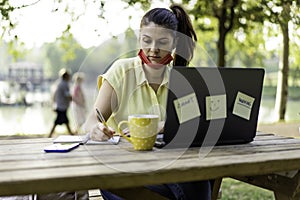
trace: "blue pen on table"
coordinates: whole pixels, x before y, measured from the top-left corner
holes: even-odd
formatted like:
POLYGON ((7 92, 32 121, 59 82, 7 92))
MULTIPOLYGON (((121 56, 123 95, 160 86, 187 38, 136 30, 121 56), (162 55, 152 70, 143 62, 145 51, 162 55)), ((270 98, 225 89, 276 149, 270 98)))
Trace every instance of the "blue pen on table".
MULTIPOLYGON (((96 108, 97 117, 98 121, 102 123, 107 129, 108 127, 106 123, 105 119, 102 114, 99 110, 100 109, 96 108)), ((109 139, 114 138, 110 136, 109 136, 108 135, 109 139)))

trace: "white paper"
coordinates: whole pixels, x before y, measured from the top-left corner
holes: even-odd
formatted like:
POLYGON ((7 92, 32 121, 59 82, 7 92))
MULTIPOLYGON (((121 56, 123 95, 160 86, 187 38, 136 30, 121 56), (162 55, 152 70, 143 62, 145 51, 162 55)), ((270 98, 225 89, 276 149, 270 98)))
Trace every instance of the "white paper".
POLYGON ((195 118, 200 116, 201 115, 197 99, 195 93, 193 93, 188 95, 187 95, 174 100, 174 104, 178 119, 180 124, 195 118))
POLYGON ((87 140, 88 141, 84 144, 90 145, 105 144, 118 144, 120 140, 120 136, 113 136, 113 138, 108 139, 110 140, 104 141, 99 141, 89 140, 91 139, 87 140))
POLYGON ((60 135, 52 141, 54 142, 52 143, 72 143, 89 144, 118 144, 120 140, 120 136, 112 136, 114 137, 106 141, 95 141, 90 139, 89 134, 85 134, 87 135, 60 135))
POLYGON ((233 110, 233 114, 234 114, 245 119, 249 120, 252 110, 253 104, 255 100, 256 99, 252 97, 245 94, 239 91, 236 97, 233 110))
POLYGON ((52 141, 54 142, 52 143, 83 143, 84 139, 87 136, 85 135, 60 135, 52 141))
POLYGON ((227 116, 227 109, 226 97, 225 93, 224 95, 222 95, 206 96, 206 120, 210 120, 226 118, 227 116))

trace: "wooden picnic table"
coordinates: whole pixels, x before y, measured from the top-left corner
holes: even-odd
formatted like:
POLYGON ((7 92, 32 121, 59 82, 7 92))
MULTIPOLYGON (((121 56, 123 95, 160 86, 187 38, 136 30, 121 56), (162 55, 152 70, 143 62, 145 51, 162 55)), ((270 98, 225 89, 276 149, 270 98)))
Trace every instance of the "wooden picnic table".
POLYGON ((122 139, 118 145, 83 145, 67 153, 44 153, 43 148, 52 143, 52 138, 13 139, 0 140, 0 196, 9 195, 20 195, 38 193, 49 193, 53 192, 82 190, 99 188, 120 191, 128 191, 145 185, 200 180, 216 179, 220 180, 224 177, 230 177, 269 189, 273 190, 277 199, 299 199, 300 167, 300 139, 283 137, 258 132, 254 141, 247 144, 210 147, 183 149, 157 149, 147 152, 138 152, 133 150, 130 144, 122 139))

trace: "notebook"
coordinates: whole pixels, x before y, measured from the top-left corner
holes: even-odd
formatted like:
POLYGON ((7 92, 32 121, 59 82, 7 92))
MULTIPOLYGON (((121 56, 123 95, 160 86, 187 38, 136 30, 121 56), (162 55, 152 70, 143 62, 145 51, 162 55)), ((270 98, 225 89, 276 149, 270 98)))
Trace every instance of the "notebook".
POLYGON ((256 134, 257 124, 262 92, 264 76, 264 69, 260 68, 228 68, 206 67, 173 67, 170 74, 168 97, 167 98, 166 119, 163 140, 166 148, 188 147, 192 147, 248 143, 252 141, 256 134))
POLYGON ((84 135, 60 135, 53 140, 53 143, 71 143, 88 144, 92 145, 103 144, 118 144, 120 140, 120 136, 114 136, 110 139, 106 141, 95 141, 90 139, 90 134, 88 133, 84 135))

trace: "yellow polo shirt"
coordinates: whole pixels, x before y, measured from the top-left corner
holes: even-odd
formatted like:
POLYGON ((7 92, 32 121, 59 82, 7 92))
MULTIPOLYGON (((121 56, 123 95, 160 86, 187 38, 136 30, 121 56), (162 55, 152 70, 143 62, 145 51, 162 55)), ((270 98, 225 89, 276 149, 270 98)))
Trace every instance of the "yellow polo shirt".
POLYGON ((129 58, 117 60, 110 68, 105 74, 99 76, 98 83, 98 88, 100 88, 104 80, 107 80, 114 89, 116 93, 118 101, 118 108, 112 114, 108 121, 108 125, 117 130, 117 125, 120 121, 128 119, 128 115, 133 114, 156 114, 160 116, 160 120, 165 120, 166 104, 167 97, 169 76, 171 67, 166 67, 164 78, 156 94, 152 88, 147 80, 144 72, 142 67, 142 63, 139 57, 135 57, 133 58, 129 58))

